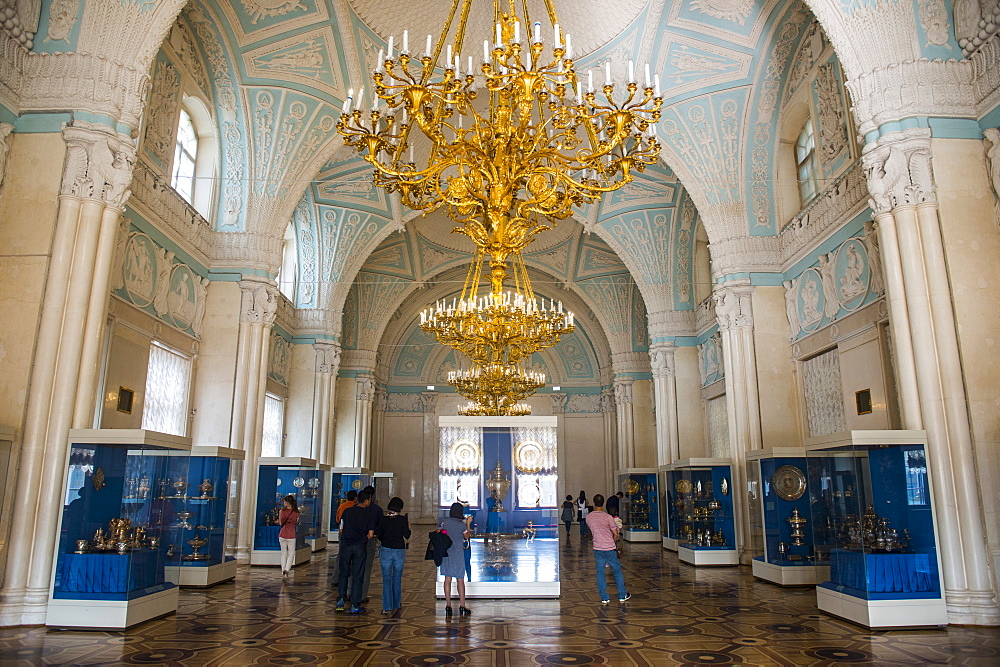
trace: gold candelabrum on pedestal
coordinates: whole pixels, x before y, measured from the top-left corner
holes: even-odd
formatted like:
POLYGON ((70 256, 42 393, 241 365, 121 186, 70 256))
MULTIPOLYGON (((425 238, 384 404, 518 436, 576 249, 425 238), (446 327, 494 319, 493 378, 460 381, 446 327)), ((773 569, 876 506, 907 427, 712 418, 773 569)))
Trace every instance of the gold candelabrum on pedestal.
POLYGON ((511 485, 510 472, 503 470, 502 462, 497 459, 497 464, 485 481, 486 487, 490 492, 495 505, 489 511, 496 512, 504 511, 502 500, 509 491, 511 485))

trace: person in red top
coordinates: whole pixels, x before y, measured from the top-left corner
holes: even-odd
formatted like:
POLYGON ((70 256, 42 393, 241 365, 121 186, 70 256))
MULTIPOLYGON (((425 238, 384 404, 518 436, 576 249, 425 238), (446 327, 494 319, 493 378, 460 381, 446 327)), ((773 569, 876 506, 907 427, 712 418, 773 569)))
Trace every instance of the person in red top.
POLYGON ((289 494, 283 500, 284 507, 280 510, 279 517, 280 528, 278 537, 281 553, 281 564, 283 580, 287 580, 289 572, 293 568, 296 548, 296 541, 297 527, 300 515, 295 497, 289 494))
POLYGON ((594 511, 587 514, 586 519, 587 526, 592 536, 592 543, 596 566, 598 592, 602 600, 601 604, 606 605, 610 602, 607 590, 606 576, 604 570, 606 566, 611 568, 619 595, 619 602, 626 602, 631 596, 626 590, 620 563, 616 549, 616 542, 619 536, 619 528, 614 517, 604 511, 604 497, 600 493, 593 497, 594 511))

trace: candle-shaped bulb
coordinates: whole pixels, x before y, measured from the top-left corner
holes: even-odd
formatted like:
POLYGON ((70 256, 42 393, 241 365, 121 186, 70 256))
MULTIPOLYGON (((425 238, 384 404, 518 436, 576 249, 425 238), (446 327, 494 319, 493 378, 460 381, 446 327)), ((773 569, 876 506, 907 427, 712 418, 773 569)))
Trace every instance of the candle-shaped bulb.
POLYGON ((364 89, 363 87, 359 90, 356 102, 356 107, 359 111, 361 108, 364 95, 364 89))
POLYGON ((541 23, 536 21, 534 24, 534 36, 533 43, 541 43, 541 23))
POLYGON ((565 58, 572 59, 573 55, 571 35, 567 33, 565 36, 566 40, 565 49, 566 51, 565 58))
POLYGON ((390 35, 388 42, 387 51, 387 58, 391 60, 393 56, 394 36, 390 35))
POLYGON ((426 40, 425 55, 430 56, 432 53, 432 36, 428 33, 426 40))
POLYGON ((408 30, 404 30, 403 35, 402 46, 401 53, 409 54, 408 30))
POLYGON ((588 69, 588 93, 592 93, 594 91, 593 78, 593 71, 588 69))
MULTIPOLYGON (((448 44, 446 51, 446 59, 447 67, 451 67, 453 61, 452 56, 452 44, 448 44)), ((430 43, 430 36, 428 36, 428 46, 430 43)), ((429 48, 428 51, 429 54, 429 48)))
POLYGON ((344 103, 343 112, 345 114, 350 112, 353 95, 353 89, 349 89, 348 95, 344 103))
POLYGON ((513 43, 520 44, 520 22, 515 19, 514 26, 514 34, 513 43))
POLYGON ((630 59, 628 62, 628 83, 635 83, 634 68, 634 62, 630 59))
POLYGON ((654 93, 655 97, 661 97, 660 81, 659 74, 654 74, 654 93))
MULTIPOLYGON (((488 40, 484 40, 483 45, 483 63, 488 63, 490 60, 490 55, 489 44, 488 40)), ((471 67, 470 70, 471 72, 471 67)))
POLYGON ((555 23, 553 27, 553 48, 558 48, 561 46, 560 33, 560 28, 559 23, 555 23))
POLYGON ((376 59, 375 70, 377 72, 381 72, 383 68, 384 58, 384 50, 380 49, 377 60, 376 59))
POLYGON ((645 87, 647 88, 651 87, 651 83, 650 64, 647 62, 645 65, 645 87))
POLYGON ((611 85, 611 64, 610 60, 605 62, 605 85, 611 85))
POLYGON ((496 31, 495 42, 496 48, 502 48, 503 43, 502 32, 502 27, 499 21, 496 25, 496 31))

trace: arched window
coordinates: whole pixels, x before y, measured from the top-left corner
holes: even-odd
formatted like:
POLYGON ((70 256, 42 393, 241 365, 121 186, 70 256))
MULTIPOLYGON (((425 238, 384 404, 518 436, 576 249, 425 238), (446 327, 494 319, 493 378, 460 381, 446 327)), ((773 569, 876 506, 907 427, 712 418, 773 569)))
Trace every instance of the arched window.
POLYGON ((295 299, 297 276, 297 246, 293 222, 287 225, 283 239, 282 252, 282 259, 277 278, 279 289, 286 297, 294 303, 295 299))
POLYGON ((811 200, 817 193, 818 188, 815 149, 815 142, 812 119, 807 119, 799 133, 795 148, 795 157, 797 177, 801 202, 803 206, 811 200))
POLYGON ((190 116, 186 110, 181 109, 176 142, 173 170, 172 187, 189 203, 194 204, 195 182, 195 173, 198 151, 198 136, 190 116))

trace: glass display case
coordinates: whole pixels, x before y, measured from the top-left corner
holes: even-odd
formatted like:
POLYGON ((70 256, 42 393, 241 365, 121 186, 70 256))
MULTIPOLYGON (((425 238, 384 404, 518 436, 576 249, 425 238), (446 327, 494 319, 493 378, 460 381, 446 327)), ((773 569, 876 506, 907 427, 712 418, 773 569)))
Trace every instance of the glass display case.
POLYGON ((311 519, 310 524, 307 530, 306 541, 313 552, 324 550, 328 544, 327 527, 329 522, 330 504, 330 479, 332 466, 328 464, 318 464, 315 476, 307 478, 306 492, 314 501, 315 509, 307 518, 311 519))
POLYGON ((167 580, 184 587, 206 587, 235 578, 237 570, 235 554, 238 529, 244 452, 224 447, 193 447, 189 457, 171 457, 166 477, 156 480, 152 493, 169 519, 164 522, 163 542, 166 548, 165 576, 167 580))
POLYGON ((654 542, 661 541, 660 527, 658 471, 652 468, 629 468, 617 472, 617 489, 625 493, 620 505, 620 517, 622 521, 622 538, 630 542, 654 542))
POLYGON ((311 493, 310 481, 319 475, 316 460, 297 457, 261 457, 258 462, 254 541, 251 556, 251 565, 281 566, 279 535, 280 530, 279 515, 285 496, 295 496, 300 512, 300 519, 297 527, 294 566, 310 561, 312 549, 306 541, 313 526, 319 498, 311 493))
POLYGON ((817 603, 820 610, 870 628, 880 628, 947 625, 948 619, 941 583, 939 553, 925 431, 853 431, 806 441, 810 506, 809 524, 815 551, 829 558, 829 578, 817 585, 817 603))
POLYGON ((734 508, 736 490, 733 483, 731 460, 720 458, 694 458, 673 462, 671 474, 673 501, 675 513, 675 533, 678 545, 678 558, 683 562, 698 566, 717 566, 738 565, 738 546, 736 542, 736 534, 734 508))
POLYGON ((674 482, 672 465, 665 465, 658 468, 659 486, 660 490, 659 499, 661 522, 662 547, 675 552, 678 550, 677 527, 677 509, 674 502, 674 482))
POLYGON ((346 500, 347 493, 353 490, 357 492, 372 484, 372 474, 368 469, 357 467, 333 467, 330 471, 330 498, 328 520, 328 540, 332 542, 339 541, 339 527, 337 519, 338 509, 346 500))
POLYGON ((800 448, 775 448, 747 452, 747 481, 749 508, 749 543, 753 553, 752 570, 755 577, 783 586, 812 586, 827 578, 829 571, 826 551, 817 552, 813 543, 812 531, 804 529, 810 518, 811 507, 806 452, 800 448))
POLYGON ((171 502, 160 497, 161 482, 171 478, 171 466, 186 461, 190 448, 190 439, 148 431, 128 429, 70 430, 64 505, 58 534, 56 559, 50 590, 46 621, 48 626, 103 630, 124 628, 177 611, 178 587, 164 577, 168 549, 167 542, 178 519, 171 502))
POLYGON ((372 483, 376 491, 375 500, 378 505, 384 509, 387 505, 389 500, 395 496, 395 473, 389 472, 374 472, 372 475, 372 483))

